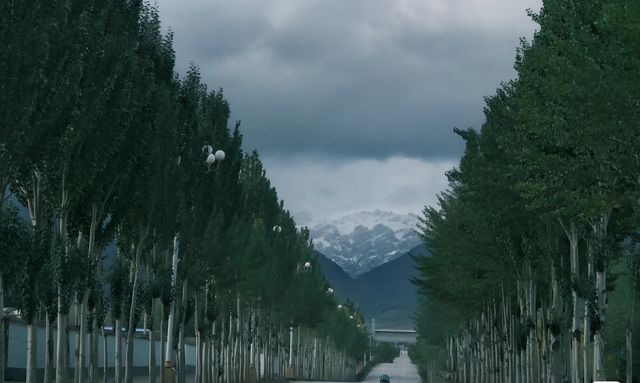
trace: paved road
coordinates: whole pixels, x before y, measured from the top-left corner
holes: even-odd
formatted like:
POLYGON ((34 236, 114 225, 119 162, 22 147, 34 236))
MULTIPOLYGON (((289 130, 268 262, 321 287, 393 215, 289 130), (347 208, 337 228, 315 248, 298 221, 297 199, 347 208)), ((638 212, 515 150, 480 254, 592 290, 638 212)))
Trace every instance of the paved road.
MULTIPOLYGON (((380 375, 385 374, 389 375, 391 383, 418 383, 422 382, 418 374, 417 367, 411 363, 410 359, 406 353, 402 353, 399 357, 395 359, 393 363, 385 363, 375 366, 367 377, 363 382, 378 383, 379 381, 380 375)), ((435 381, 434 383, 444 383, 444 380, 440 380, 440 377, 434 377, 435 381)), ((314 383, 312 382, 305 382, 308 383, 314 383)), ((331 383, 329 382, 322 382, 325 383, 331 383)))
POLYGON ((417 383, 421 382, 417 368, 411 361, 407 354, 403 352, 395 359, 393 363, 383 363, 375 366, 364 381, 367 382, 379 382, 380 375, 385 374, 389 375, 391 383, 417 383))

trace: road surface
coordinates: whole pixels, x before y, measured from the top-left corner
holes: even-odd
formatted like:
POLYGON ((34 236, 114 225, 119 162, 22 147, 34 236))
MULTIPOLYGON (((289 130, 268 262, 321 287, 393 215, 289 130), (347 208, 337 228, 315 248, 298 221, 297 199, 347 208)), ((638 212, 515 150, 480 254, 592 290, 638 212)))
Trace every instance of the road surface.
MULTIPOLYGON (((399 357, 395 359, 393 363, 382 363, 375 366, 363 382, 375 383, 379 382, 380 375, 385 374, 389 375, 391 383, 418 383, 422 382, 418 374, 417 367, 411 363, 410 359, 404 351, 399 357)), ((434 383, 443 383, 445 382, 441 377, 434 376, 434 383)), ((305 382, 308 383, 315 383, 313 382, 305 382)))

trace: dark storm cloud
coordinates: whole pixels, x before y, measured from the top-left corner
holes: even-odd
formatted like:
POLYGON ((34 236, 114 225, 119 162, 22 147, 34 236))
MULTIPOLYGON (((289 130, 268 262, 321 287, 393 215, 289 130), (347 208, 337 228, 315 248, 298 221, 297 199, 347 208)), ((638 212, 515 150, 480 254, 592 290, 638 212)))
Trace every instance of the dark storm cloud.
POLYGON ((424 158, 455 158, 461 153, 462 144, 452 132, 453 127, 479 126, 482 121, 483 96, 492 94, 500 82, 513 77, 512 63, 519 36, 530 36, 534 26, 525 15, 525 7, 539 8, 539 1, 531 0, 482 1, 478 0, 289 0, 268 1, 160 0, 159 5, 163 23, 174 31, 179 71, 183 72, 191 59, 198 64, 206 83, 213 88, 223 87, 232 107, 232 119, 242 119, 246 150, 257 147, 263 154, 285 156, 313 152, 330 156, 369 158, 386 158, 395 155, 424 158))

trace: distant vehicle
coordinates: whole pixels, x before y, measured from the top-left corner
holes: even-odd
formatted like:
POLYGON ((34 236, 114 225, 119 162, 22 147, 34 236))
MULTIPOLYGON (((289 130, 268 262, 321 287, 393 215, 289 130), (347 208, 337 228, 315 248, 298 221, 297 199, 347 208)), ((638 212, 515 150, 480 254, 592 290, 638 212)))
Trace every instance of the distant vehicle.
POLYGON ((380 376, 380 383, 390 383, 390 377, 388 375, 384 374, 380 376))

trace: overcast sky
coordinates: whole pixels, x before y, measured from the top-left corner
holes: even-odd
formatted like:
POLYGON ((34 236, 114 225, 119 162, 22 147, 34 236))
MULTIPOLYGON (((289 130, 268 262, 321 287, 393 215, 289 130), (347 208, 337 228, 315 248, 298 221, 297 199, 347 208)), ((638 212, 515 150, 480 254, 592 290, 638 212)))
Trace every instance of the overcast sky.
POLYGON ((539 10, 542 0, 157 0, 163 25, 173 31, 178 73, 183 74, 192 60, 199 66, 204 80, 211 89, 222 88, 231 105, 233 120, 242 120, 245 150, 259 149, 269 175, 288 208, 294 212, 309 211, 318 218, 331 218, 355 211, 379 209, 418 213, 425 204, 434 204, 436 193, 446 187, 444 172, 457 164, 463 148, 461 142, 452 132, 453 128, 479 127, 483 121, 483 96, 492 95, 501 82, 514 78, 513 63, 519 38, 532 36, 535 26, 526 14, 526 9, 539 10))

